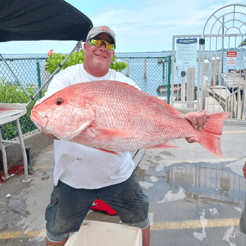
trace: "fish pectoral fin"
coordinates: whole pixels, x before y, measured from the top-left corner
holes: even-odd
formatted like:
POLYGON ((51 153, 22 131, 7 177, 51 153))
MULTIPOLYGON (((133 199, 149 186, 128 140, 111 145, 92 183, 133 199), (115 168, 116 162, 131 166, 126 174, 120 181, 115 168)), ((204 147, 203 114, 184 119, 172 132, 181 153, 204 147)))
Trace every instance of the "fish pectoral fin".
POLYGON ((79 128, 74 131, 73 131, 67 136, 67 140, 70 140, 75 138, 76 137, 82 132, 86 129, 91 125, 92 125, 92 124, 94 120, 88 120, 86 121, 85 121, 81 124, 79 128))
POLYGON ((104 152, 112 154, 119 155, 117 152, 107 150, 103 149, 98 149, 104 152))
POLYGON ((176 146, 171 145, 167 142, 153 146, 149 147, 148 149, 163 148, 179 148, 176 146))
POLYGON ((135 133, 130 131, 117 129, 109 129, 103 128, 96 126, 91 126, 86 129, 86 134, 95 139, 98 141, 106 141, 104 140, 110 141, 125 138, 132 139, 138 137, 135 133))

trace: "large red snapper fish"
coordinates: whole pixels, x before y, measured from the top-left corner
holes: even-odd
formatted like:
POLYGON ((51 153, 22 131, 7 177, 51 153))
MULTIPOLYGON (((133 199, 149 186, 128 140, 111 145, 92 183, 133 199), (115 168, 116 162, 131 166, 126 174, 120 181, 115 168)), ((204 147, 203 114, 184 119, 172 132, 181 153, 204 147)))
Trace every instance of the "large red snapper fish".
POLYGON ((34 107, 31 112, 31 120, 37 125, 47 132, 52 134, 62 140, 67 140, 115 154, 118 152, 131 151, 143 148, 162 148, 175 147, 168 144, 168 140, 182 138, 195 137, 200 144, 206 149, 217 156, 222 156, 220 145, 220 138, 215 135, 222 135, 223 124, 230 115, 230 113, 220 113, 212 114, 209 120, 206 124, 206 128, 201 132, 195 129, 188 120, 184 119, 181 113, 163 101, 157 98, 139 90, 134 87, 127 84, 116 81, 104 81, 106 80, 74 84, 59 91, 34 107))

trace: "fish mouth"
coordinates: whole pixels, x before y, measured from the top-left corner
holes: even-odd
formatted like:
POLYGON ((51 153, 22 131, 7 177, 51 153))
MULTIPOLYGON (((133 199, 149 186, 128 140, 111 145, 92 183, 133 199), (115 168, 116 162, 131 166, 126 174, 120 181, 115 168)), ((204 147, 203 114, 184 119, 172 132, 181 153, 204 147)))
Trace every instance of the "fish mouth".
POLYGON ((31 115, 30 117, 33 122, 43 129, 46 128, 49 121, 47 116, 45 116, 47 115, 43 116, 39 113, 37 111, 33 111, 32 110, 31 115))

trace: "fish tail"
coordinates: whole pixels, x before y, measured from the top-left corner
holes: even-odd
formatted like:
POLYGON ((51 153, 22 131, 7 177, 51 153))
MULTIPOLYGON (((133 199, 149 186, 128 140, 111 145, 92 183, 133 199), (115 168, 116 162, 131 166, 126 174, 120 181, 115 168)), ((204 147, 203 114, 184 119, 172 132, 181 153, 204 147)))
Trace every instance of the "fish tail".
POLYGON ((223 156, 220 146, 220 138, 212 134, 211 134, 204 132, 202 132, 198 142, 200 144, 207 150, 216 156, 221 157, 223 156))
POLYGON ((227 113, 219 113, 211 114, 211 115, 208 122, 206 124, 206 129, 205 127, 204 132, 210 133, 216 135, 221 135, 222 133, 223 127, 225 120, 232 114, 229 112, 225 112, 227 113))
POLYGON ((200 133, 199 141, 198 142, 206 149, 210 152, 219 157, 223 156, 220 146, 220 138, 214 135, 221 135, 223 130, 223 126, 225 121, 231 114, 232 113, 219 113, 213 114, 211 115, 209 120, 206 124, 206 128, 200 133))

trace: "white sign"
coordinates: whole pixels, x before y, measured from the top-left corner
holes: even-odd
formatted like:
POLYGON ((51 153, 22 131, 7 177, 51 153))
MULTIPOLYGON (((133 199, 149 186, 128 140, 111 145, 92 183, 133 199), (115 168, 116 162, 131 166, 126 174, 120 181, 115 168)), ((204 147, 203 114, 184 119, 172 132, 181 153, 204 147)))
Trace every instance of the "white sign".
POLYGON ((196 64, 197 52, 197 39, 195 38, 191 38, 193 39, 177 39, 176 42, 177 49, 176 54, 176 65, 179 66, 191 66, 196 64))
POLYGON ((237 52, 235 51, 227 51, 227 61, 226 65, 229 66, 236 66, 236 64, 237 52))

